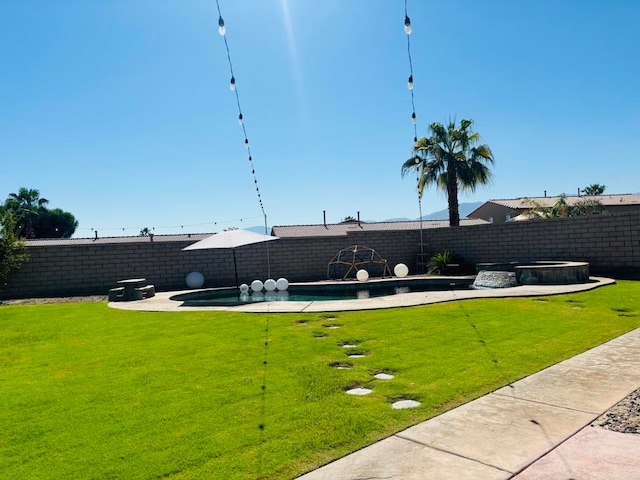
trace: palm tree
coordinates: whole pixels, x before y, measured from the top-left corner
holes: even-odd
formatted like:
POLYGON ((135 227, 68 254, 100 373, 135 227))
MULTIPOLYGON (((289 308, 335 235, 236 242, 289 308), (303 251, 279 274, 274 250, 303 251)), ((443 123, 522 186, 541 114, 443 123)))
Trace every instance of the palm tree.
POLYGON ((44 198, 40 198, 40 192, 36 189, 29 189, 21 187, 17 193, 10 193, 4 204, 5 211, 12 211, 15 217, 18 234, 27 238, 31 238, 35 235, 33 226, 35 218, 39 214, 41 210, 45 208, 49 201, 44 198))
POLYGON ((606 188, 606 186, 598 183, 594 183, 589 185, 583 189, 583 193, 588 196, 595 196, 603 194, 606 188))
POLYGON ((402 175, 414 170, 418 172, 418 191, 421 199, 425 185, 436 184, 437 188, 447 192, 448 200, 450 226, 459 226, 459 213, 458 190, 473 192, 480 185, 488 184, 492 177, 492 173, 487 164, 493 164, 494 158, 489 146, 485 144, 478 145, 481 139, 479 134, 471 131, 473 120, 466 120, 462 119, 458 128, 454 119, 445 126, 437 122, 432 123, 429 127, 430 136, 419 139, 414 145, 413 151, 414 156, 405 161, 402 167, 402 175))

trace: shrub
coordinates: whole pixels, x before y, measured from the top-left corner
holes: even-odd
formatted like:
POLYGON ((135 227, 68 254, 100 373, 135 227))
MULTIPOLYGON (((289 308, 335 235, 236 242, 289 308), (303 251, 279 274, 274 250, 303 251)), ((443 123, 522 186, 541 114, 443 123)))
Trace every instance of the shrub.
POLYGON ((460 257, 454 253, 449 251, 442 251, 444 252, 437 253, 431 257, 427 266, 428 268, 428 273, 431 274, 441 275, 445 273, 448 264, 458 263, 460 257))
POLYGON ((0 292, 6 284, 7 279, 10 273, 19 269, 24 262, 28 260, 28 255, 25 251, 25 245, 24 240, 17 236, 15 229, 16 229, 15 221, 11 212, 5 212, 0 219, 0 292))

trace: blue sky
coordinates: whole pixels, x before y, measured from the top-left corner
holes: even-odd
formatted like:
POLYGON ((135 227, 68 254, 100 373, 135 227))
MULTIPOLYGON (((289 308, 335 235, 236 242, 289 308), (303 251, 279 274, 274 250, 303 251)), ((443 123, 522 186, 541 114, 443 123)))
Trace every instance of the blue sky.
MULTIPOLYGON (((51 206, 73 212, 80 224, 75 236, 135 235, 145 226, 158 233, 205 232, 263 224, 233 93, 229 88, 230 73, 214 0, 0 0, 0 198, 23 187, 39 189, 51 206)), ((637 34, 640 29, 640 0, 408 0, 419 137, 431 121, 470 118, 495 155, 494 182, 472 195, 461 195, 460 202, 575 192, 590 183, 605 183, 608 193, 637 193, 640 170, 638 148, 640 105, 640 63, 637 34)), ((400 177, 401 163, 410 156, 413 136, 410 95, 406 85, 409 70, 402 0, 219 0, 258 182, 269 225, 321 223, 323 209, 331 223, 350 215, 372 220, 419 216, 414 177, 400 177)), ((446 196, 432 188, 424 192, 423 214, 446 208, 446 196)))

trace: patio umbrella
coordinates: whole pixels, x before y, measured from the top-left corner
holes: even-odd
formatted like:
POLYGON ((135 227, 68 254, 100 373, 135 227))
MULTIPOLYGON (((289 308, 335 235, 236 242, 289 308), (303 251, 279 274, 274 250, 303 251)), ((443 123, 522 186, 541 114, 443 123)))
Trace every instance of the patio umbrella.
MULTIPOLYGON (((232 249, 233 255, 236 286, 239 289, 236 255, 236 248, 247 245, 275 240, 279 240, 279 237, 265 235, 246 230, 237 229, 235 230, 229 230, 214 234, 182 249, 182 251, 208 249, 232 249)), ((270 275, 270 271, 267 273, 270 275)))

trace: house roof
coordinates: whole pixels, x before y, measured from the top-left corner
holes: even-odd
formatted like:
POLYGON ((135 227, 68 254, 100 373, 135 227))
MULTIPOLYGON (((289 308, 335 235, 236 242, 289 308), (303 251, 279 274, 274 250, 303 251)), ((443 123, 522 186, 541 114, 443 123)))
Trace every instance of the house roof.
MULTIPOLYGON (((545 207, 552 207, 562 197, 558 196, 551 197, 523 197, 512 199, 495 199, 489 200, 469 214, 469 217, 490 203, 516 210, 525 210, 530 208, 536 204, 545 207)), ((636 194, 614 194, 616 195, 578 196, 566 196, 565 198, 568 205, 574 205, 576 202, 588 200, 595 200, 606 206, 633 205, 640 205, 640 195, 636 194)))
MULTIPOLYGON (((359 222, 355 221, 336 224, 325 224, 280 226, 272 226, 272 234, 281 238, 322 237, 347 236, 350 233, 368 231, 408 231, 420 229, 420 221, 382 222, 359 222)), ((449 220, 424 220, 422 223, 422 229, 437 228, 444 228, 449 227, 449 220)), ((480 219, 461 219, 460 226, 481 225, 487 225, 490 223, 480 219)))
MULTIPOLYGON (((276 226, 272 227, 272 235, 291 238, 304 237, 321 237, 344 236, 351 232, 366 231, 397 231, 420 230, 420 221, 386 222, 360 222, 356 220, 337 224, 331 224, 276 226)), ((153 240, 148 236, 128 236, 87 238, 53 239, 32 239, 26 241, 27 246, 31 247, 55 245, 87 245, 137 243, 146 243, 152 241, 156 243, 182 241, 198 242, 214 234, 212 233, 200 233, 196 234, 185 234, 153 235, 153 240)), ((449 227, 449 220, 422 220, 423 229, 434 228, 444 228, 449 227)), ((486 220, 478 219, 461 219, 460 224, 462 226, 490 224, 486 220)))
POLYGON ((201 234, 185 234, 165 235, 141 236, 100 237, 96 238, 44 239, 36 239, 26 240, 26 245, 30 247, 35 246, 64 245, 88 245, 111 244, 134 243, 147 243, 152 241, 156 243, 180 241, 191 241, 196 242, 213 234, 211 233, 205 233, 201 234))

